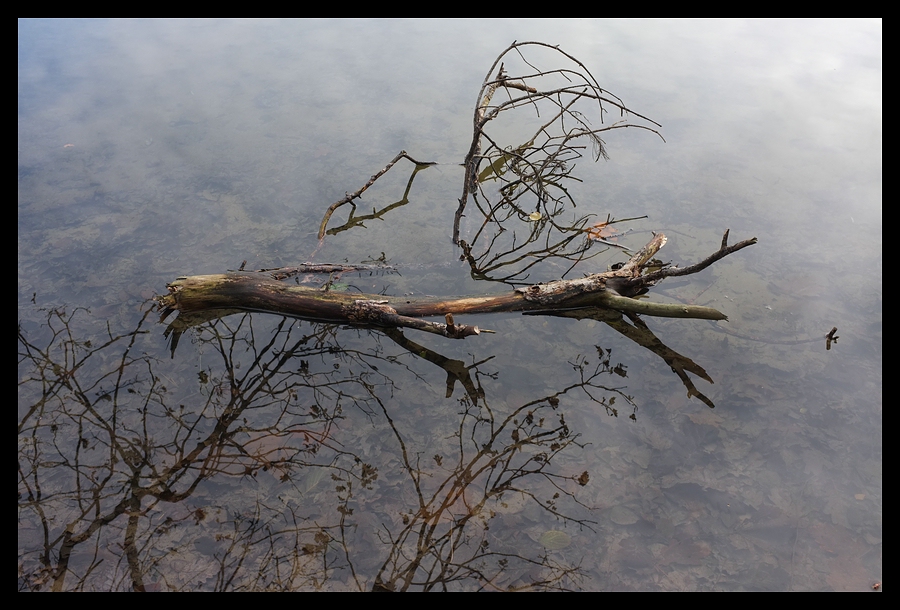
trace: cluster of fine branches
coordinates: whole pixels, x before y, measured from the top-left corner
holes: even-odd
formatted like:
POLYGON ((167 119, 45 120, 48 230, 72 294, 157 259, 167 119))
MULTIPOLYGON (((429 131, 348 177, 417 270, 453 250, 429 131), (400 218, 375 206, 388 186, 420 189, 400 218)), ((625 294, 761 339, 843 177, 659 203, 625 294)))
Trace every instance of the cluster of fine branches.
MULTIPOLYGON (((523 283, 530 268, 544 261, 561 258, 568 266, 585 258, 590 247, 599 241, 588 225, 590 214, 575 215, 576 200, 569 188, 580 180, 571 172, 589 147, 595 161, 608 158, 605 142, 600 137, 604 132, 631 127, 658 134, 659 124, 627 108, 621 99, 602 88, 582 61, 554 46, 539 42, 514 42, 494 60, 478 92, 473 119, 472 141, 464 161, 465 175, 452 230, 452 241, 459 246, 475 277, 511 283, 523 283), (531 54, 550 53, 549 60, 559 67, 544 71, 525 57, 525 50, 531 54), (465 236, 461 225, 463 217, 471 217, 465 236)), ((362 187, 331 205, 325 213, 318 232, 319 239, 355 227, 367 219, 380 218, 398 206, 406 205, 415 174, 436 163, 419 161, 402 151, 362 187), (403 157, 416 164, 401 200, 369 215, 357 216, 355 200, 403 157), (349 203, 353 209, 346 223, 330 229, 326 228, 334 211, 349 203)))
MULTIPOLYGON (((365 481, 366 464, 345 452, 332 439, 344 408, 352 405, 367 411, 370 393, 391 382, 368 363, 380 360, 377 353, 340 349, 336 327, 322 325, 301 326, 286 318, 261 334, 267 338, 256 342, 252 315, 206 321, 192 334, 207 359, 196 386, 167 389, 159 361, 141 349, 149 308, 134 330, 92 339, 79 338, 76 328, 82 308, 70 313, 61 308, 48 311, 45 324, 29 333, 19 326, 18 516, 20 528, 19 588, 31 590, 135 590, 195 588, 199 581, 224 588, 237 588, 233 572, 223 580, 213 564, 188 575, 170 567, 188 557, 198 566, 209 558, 196 550, 192 537, 174 529, 191 521, 199 528, 216 501, 202 497, 203 481, 252 478, 270 471, 283 485, 310 487, 309 478, 329 473, 365 481), (121 562, 109 562, 110 549, 121 549, 121 562), (361 372, 353 374, 334 366, 337 360, 361 372)), ((217 547, 227 547, 236 534, 217 532, 217 547)), ((312 540, 322 527, 307 527, 297 534, 312 540)), ((232 492, 231 506, 241 506, 241 499, 232 492)))
POLYGON ((620 98, 604 90, 582 62, 557 47, 538 42, 514 42, 495 59, 479 91, 473 121, 473 137, 465 162, 466 173, 453 228, 453 239, 461 248, 475 273, 501 280, 522 279, 525 270, 549 258, 581 259, 592 244, 585 233, 588 216, 575 216, 571 211, 577 204, 569 191, 571 183, 580 181, 572 173, 576 162, 590 146, 594 160, 608 157, 605 143, 600 137, 604 132, 631 127, 647 130, 659 135, 657 123, 628 109, 620 98), (502 133, 497 120, 508 115, 520 128, 529 122, 520 110, 536 116, 537 120, 514 144, 504 143, 495 132, 502 133), (548 49, 563 66, 552 70, 542 70, 525 58, 523 50, 548 49), (470 201, 480 213, 468 240, 462 238, 460 225, 466 210, 473 216, 470 201), (506 66, 517 59, 522 63, 521 74, 511 75, 506 66), (611 122, 606 115, 611 109, 614 116, 611 122), (633 119, 641 119, 649 124, 636 123, 633 119))

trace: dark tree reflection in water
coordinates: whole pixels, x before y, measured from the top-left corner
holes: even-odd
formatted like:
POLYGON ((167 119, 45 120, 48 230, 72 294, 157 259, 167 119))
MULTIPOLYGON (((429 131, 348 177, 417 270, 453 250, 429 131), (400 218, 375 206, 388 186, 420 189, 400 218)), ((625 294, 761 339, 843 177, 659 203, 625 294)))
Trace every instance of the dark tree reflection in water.
POLYGON ((623 405, 637 409, 622 390, 602 385, 622 368, 608 359, 579 356, 570 363, 572 382, 518 406, 497 405, 481 383, 495 374, 482 362, 468 364, 420 347, 398 331, 350 329, 246 313, 197 320, 184 317, 168 330, 172 347, 189 336, 202 359, 195 389, 167 388, 167 362, 144 354, 149 309, 132 332, 98 338, 78 336, 84 310, 51 309, 41 326, 19 331, 20 397, 19 446, 19 543, 34 550, 20 558, 19 589, 88 590, 213 590, 380 589, 384 590, 563 589, 578 587, 579 565, 564 553, 572 532, 593 528, 589 507, 578 501, 578 490, 589 482, 590 473, 571 468, 583 444, 566 418, 565 397, 578 392, 614 414, 623 405), (448 394, 460 380, 455 409, 425 415, 436 424, 426 439, 405 421, 412 416, 390 401, 398 383, 425 385, 437 366, 448 374, 448 394))

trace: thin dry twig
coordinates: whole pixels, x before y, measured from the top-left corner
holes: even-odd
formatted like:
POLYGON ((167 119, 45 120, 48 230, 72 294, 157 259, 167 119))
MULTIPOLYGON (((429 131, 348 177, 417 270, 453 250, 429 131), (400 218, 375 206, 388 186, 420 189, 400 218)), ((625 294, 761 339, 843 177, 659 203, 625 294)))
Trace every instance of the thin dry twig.
POLYGON ((355 206, 352 201, 358 198, 383 175, 393 167, 401 158, 405 158, 409 160, 417 166, 426 166, 435 165, 437 162, 422 162, 415 159, 410 156, 402 149, 385 167, 371 177, 368 182, 352 194, 348 193, 342 198, 329 206, 321 222, 318 234, 318 239, 322 240, 325 234, 327 224, 332 214, 340 207, 348 203, 355 206))
POLYGON ((726 229, 719 250, 697 263, 683 268, 671 267, 664 267, 663 269, 624 281, 620 288, 631 289, 638 287, 645 287, 654 285, 664 278, 694 274, 708 267, 726 256, 758 242, 756 237, 739 242, 731 246, 726 245, 730 230, 726 229))

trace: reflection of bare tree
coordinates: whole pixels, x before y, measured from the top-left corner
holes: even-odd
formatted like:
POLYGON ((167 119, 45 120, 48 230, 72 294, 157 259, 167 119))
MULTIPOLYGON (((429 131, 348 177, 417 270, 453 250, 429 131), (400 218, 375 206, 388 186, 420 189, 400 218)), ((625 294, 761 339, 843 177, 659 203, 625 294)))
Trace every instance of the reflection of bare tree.
MULTIPOLYGON (((150 357, 145 315, 134 330, 97 341, 77 338, 82 313, 53 310, 41 329, 19 330, 19 583, 26 589, 208 589, 231 590, 349 588, 564 588, 572 586, 578 568, 554 551, 560 545, 526 540, 511 524, 524 510, 509 507, 526 501, 540 512, 530 516, 532 528, 540 527, 540 515, 589 526, 587 515, 569 516, 565 505, 589 474, 558 473, 552 464, 558 456, 578 449, 577 433, 570 429, 559 400, 578 388, 609 409, 625 395, 599 386, 599 377, 614 370, 606 361, 589 368, 583 360, 573 360, 577 379, 557 392, 516 408, 491 406, 478 380, 495 374, 477 369, 486 361, 459 369, 454 359, 430 360, 463 382, 462 413, 447 412, 436 438, 448 439, 434 458, 421 459, 423 440, 389 402, 398 374, 408 383, 423 382, 420 353, 386 348, 379 334, 306 323, 249 314, 210 319, 182 332, 190 337, 201 359, 195 383, 174 382, 171 362, 150 357)), ((390 338, 403 347, 403 335, 390 338)))
POLYGON ((375 579, 373 590, 451 590, 460 581, 476 582, 479 589, 498 590, 533 589, 563 589, 573 586, 578 576, 577 566, 555 560, 547 553, 533 557, 522 554, 521 547, 493 537, 488 530, 502 520, 508 503, 525 499, 562 520, 590 529, 590 521, 566 515, 559 506, 564 498, 578 503, 573 491, 590 480, 587 472, 565 476, 554 472, 552 464, 557 456, 580 445, 565 420, 558 397, 578 388, 609 411, 617 396, 595 398, 590 391, 599 389, 632 401, 620 391, 598 385, 600 376, 614 371, 604 359, 591 370, 583 358, 572 364, 580 373, 580 382, 502 414, 496 414, 484 401, 479 405, 467 394, 459 401, 464 410, 454 437, 456 456, 434 455, 435 467, 425 468, 413 454, 383 404, 382 409, 402 451, 403 465, 414 487, 417 505, 403 515, 402 526, 397 531, 386 527, 383 536, 391 548, 375 579))
MULTIPOLYGON (((48 312, 46 326, 50 334, 48 348, 41 348, 29 341, 19 325, 19 471, 20 533, 24 525, 40 529, 43 544, 37 552, 41 566, 37 569, 20 565, 20 583, 36 588, 51 581, 55 591, 63 588, 73 550, 119 516, 135 510, 135 495, 123 497, 116 492, 132 481, 143 465, 148 447, 140 431, 142 416, 161 394, 160 381, 152 376, 153 358, 131 354, 136 340, 144 332, 142 328, 146 315, 133 332, 112 336, 95 346, 90 340, 76 341, 70 326, 72 319, 80 310, 68 314, 61 309, 48 312), (121 349, 104 370, 89 374, 97 357, 105 357, 112 346, 121 349), (120 398, 137 395, 139 407, 127 415, 119 411, 120 398), (69 485, 54 484, 50 473, 68 471, 74 479, 69 485)), ((82 583, 102 560, 96 547, 82 574, 82 583)), ((126 538, 134 539, 133 523, 129 520, 126 529, 126 538)), ((126 552, 130 561, 134 542, 126 552)))
POLYGON ((351 376, 341 373, 332 355, 353 361, 358 355, 340 351, 333 339, 334 329, 323 325, 306 334, 291 332, 294 322, 285 320, 257 346, 251 316, 244 314, 232 328, 225 319, 209 323, 198 332, 198 340, 224 359, 220 374, 199 371, 201 392, 184 397, 167 389, 158 369, 161 363, 146 355, 134 356, 147 314, 132 332, 112 336, 98 345, 76 339, 72 331, 73 315, 56 309, 47 315, 48 347, 40 348, 19 329, 20 402, 19 449, 20 529, 39 532, 43 541, 21 560, 22 586, 40 588, 52 582, 53 589, 110 588, 128 582, 130 587, 144 590, 150 573, 173 554, 167 548, 153 545, 186 519, 204 520, 203 509, 157 521, 161 503, 179 504, 196 494, 200 484, 218 475, 251 476, 270 469, 286 481, 303 468, 313 466, 340 471, 342 467, 317 459, 323 446, 329 449, 328 461, 340 454, 329 437, 346 404, 365 406, 365 394, 350 388, 369 390, 386 381, 370 371, 351 376), (100 568, 116 545, 124 549, 125 573, 110 565, 100 568))

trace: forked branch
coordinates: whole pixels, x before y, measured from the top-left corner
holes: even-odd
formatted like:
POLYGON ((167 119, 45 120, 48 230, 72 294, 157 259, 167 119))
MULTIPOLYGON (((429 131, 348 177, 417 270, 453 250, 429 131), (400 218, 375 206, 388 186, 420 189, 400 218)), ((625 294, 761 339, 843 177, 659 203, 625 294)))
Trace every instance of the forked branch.
POLYGON ((340 207, 348 203, 355 207, 352 200, 357 199, 383 175, 387 172, 402 158, 406 158, 417 166, 417 169, 437 164, 434 162, 421 162, 414 159, 406 153, 406 151, 401 150, 387 165, 374 175, 370 177, 369 181, 359 189, 353 193, 348 193, 341 199, 330 205, 325 214, 320 224, 318 235, 318 239, 322 240, 325 235, 327 224, 333 213, 340 207))

